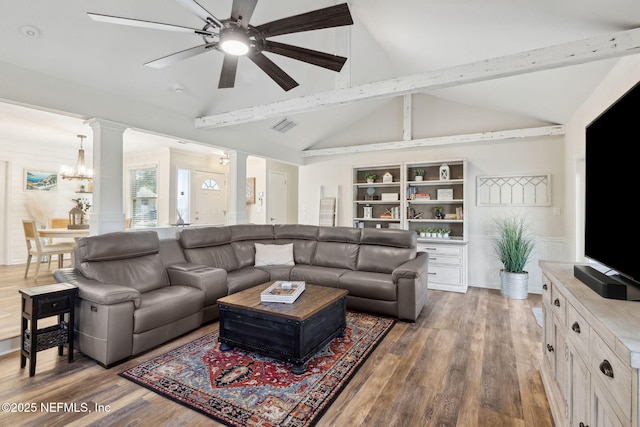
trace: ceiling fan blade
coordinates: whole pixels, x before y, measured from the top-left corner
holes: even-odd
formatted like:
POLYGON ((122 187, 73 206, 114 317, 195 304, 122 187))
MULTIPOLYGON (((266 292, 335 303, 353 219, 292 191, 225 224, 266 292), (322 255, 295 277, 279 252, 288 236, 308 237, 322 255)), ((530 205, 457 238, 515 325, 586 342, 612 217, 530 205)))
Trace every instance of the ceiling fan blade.
POLYGON ((174 25, 142 20, 133 19, 93 13, 86 13, 90 18, 97 22, 102 22, 151 29, 165 30, 170 31, 188 33, 198 35, 203 35, 211 37, 216 36, 216 34, 198 29, 174 25))
POLYGON ((271 41, 266 41, 263 50, 272 53, 281 55, 338 72, 339 72, 348 58, 322 52, 282 43, 271 41))
POLYGON ((208 50, 217 48, 218 43, 209 43, 202 45, 191 48, 166 56, 150 62, 143 64, 146 66, 153 67, 151 68, 161 69, 173 64, 181 60, 193 57, 200 54, 207 52, 208 50))
POLYGON ((232 10, 231 14, 231 18, 235 20, 240 20, 241 26, 246 29, 248 25, 257 3, 257 0, 233 0, 232 10))
POLYGON ((277 65, 263 54, 261 53, 255 53, 247 56, 253 62, 275 81, 283 90, 288 91, 298 86, 297 82, 277 65))
POLYGON ((261 37, 268 37, 285 34, 308 31, 339 26, 352 25, 353 21, 346 3, 341 4, 285 18, 260 25, 256 27, 261 33, 261 37))
POLYGON ((180 4, 187 9, 193 13, 205 22, 213 25, 219 28, 224 27, 220 20, 219 20, 202 6, 194 0, 175 0, 180 4))
POLYGON ((235 55, 225 54, 222 68, 219 83, 218 88, 234 88, 236 73, 238 62, 239 57, 235 55))

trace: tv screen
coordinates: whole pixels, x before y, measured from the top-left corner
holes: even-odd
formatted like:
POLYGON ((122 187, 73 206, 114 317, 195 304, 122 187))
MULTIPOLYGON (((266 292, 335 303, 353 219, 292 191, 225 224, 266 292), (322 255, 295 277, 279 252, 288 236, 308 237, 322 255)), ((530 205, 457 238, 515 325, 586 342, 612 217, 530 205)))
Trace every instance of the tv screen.
POLYGON ((640 141, 640 82, 619 99, 608 109, 587 126, 586 132, 585 245, 585 256, 626 277, 636 281, 640 280, 640 259, 632 245, 640 241, 640 224, 636 223, 637 214, 634 210, 640 188, 640 160, 635 154, 640 141))

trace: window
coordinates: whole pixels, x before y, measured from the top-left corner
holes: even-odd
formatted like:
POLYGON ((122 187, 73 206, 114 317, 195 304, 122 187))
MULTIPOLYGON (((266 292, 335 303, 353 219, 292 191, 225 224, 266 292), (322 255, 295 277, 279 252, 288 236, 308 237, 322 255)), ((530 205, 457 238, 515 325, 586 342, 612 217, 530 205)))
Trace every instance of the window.
POLYGON ((136 228, 155 227, 158 225, 157 214, 157 167, 135 169, 129 170, 130 207, 131 227, 136 228))
POLYGON ((201 189, 206 190, 220 190, 220 188, 218 184, 215 180, 211 179, 205 179, 201 185, 201 189))

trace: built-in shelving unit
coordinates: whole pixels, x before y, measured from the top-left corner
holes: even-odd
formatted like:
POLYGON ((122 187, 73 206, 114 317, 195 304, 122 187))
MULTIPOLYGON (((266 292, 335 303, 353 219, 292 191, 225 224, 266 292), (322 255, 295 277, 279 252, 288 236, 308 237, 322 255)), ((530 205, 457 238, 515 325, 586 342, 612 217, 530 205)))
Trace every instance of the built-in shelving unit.
POLYGON ((404 222, 404 181, 403 168, 401 164, 393 164, 389 165, 373 165, 353 168, 352 184, 353 190, 353 221, 355 227, 403 228, 404 222), (376 176, 372 182, 367 182, 366 175, 371 174, 376 176))
POLYGON ((399 228, 415 231, 418 235, 418 250, 429 252, 429 288, 461 292, 467 291, 467 224, 465 216, 467 164, 465 159, 455 159, 384 165, 367 165, 353 168, 353 216, 354 226, 361 227, 399 228), (366 183, 365 174, 376 174, 376 180, 372 183, 366 183), (388 215, 389 211, 400 214, 391 218, 381 218, 381 215, 388 215), (434 208, 441 207, 443 218, 437 217, 434 208), (425 171, 421 180, 415 178, 418 170, 425 171), (391 182, 384 182, 384 174, 391 174, 391 182), (438 231, 446 230, 450 233, 445 237, 438 231), (390 200, 397 192, 399 200, 390 200), (392 195, 383 196, 384 192, 392 195))

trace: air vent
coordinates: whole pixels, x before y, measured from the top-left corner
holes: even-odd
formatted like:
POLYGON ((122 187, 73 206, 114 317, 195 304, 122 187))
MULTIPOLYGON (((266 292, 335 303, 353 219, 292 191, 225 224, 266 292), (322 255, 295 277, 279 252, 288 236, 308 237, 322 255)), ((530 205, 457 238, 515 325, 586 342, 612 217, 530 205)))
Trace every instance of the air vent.
POLYGON ((293 127, 297 126, 297 123, 296 123, 291 120, 287 118, 284 118, 272 127, 273 130, 281 133, 285 133, 292 129, 293 127))

